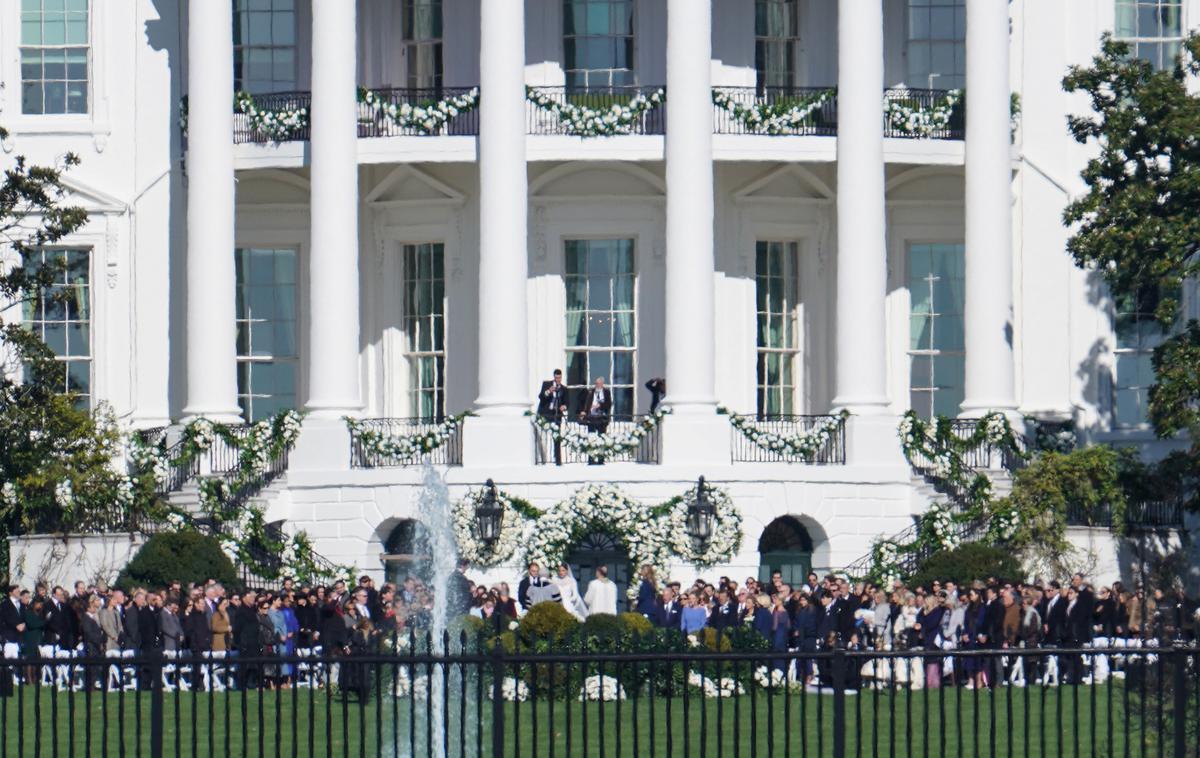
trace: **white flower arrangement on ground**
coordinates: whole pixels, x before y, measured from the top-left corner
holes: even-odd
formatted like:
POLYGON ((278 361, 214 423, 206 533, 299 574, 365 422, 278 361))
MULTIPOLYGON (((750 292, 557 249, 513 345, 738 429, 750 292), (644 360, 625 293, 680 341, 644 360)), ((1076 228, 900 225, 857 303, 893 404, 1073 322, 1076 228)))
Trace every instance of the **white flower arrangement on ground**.
POLYGON ((423 135, 436 134, 452 119, 464 113, 470 112, 478 108, 480 91, 476 86, 464 94, 449 96, 435 102, 424 104, 396 103, 390 101, 376 92, 360 87, 358 91, 358 102, 366 109, 367 119, 385 121, 400 129, 412 129, 423 135))
POLYGON ((526 683, 522 680, 511 677, 505 677, 501 683, 501 697, 504 701, 513 702, 524 702, 528 700, 530 696, 530 689, 526 683))
POLYGON ((513 498, 502 491, 497 490, 497 504, 502 510, 501 528, 497 541, 490 546, 478 540, 475 535, 475 510, 486 495, 486 490, 481 488, 470 490, 464 498, 452 504, 451 520, 460 558, 477 567, 493 567, 507 564, 524 544, 525 538, 526 521, 514 505, 513 498))
POLYGON ((928 138, 936 133, 947 130, 956 107, 962 98, 962 91, 957 89, 947 91, 941 99, 929 106, 917 104, 906 88, 888 90, 884 98, 884 108, 885 120, 893 130, 907 136, 928 138))
POLYGON ((556 423, 539 415, 533 416, 535 426, 569 449, 592 458, 608 460, 635 451, 641 444, 644 438, 659 427, 663 418, 670 413, 669 409, 660 408, 653 413, 640 420, 634 427, 616 434, 594 434, 589 432, 585 426, 567 421, 556 423))
POLYGON ((435 427, 429 430, 406 435, 392 435, 377 431, 364 422, 348 417, 344 420, 353 437, 364 452, 383 458, 393 458, 403 461, 412 461, 445 445, 470 413, 465 412, 447 418, 435 427))
POLYGON ((719 407, 718 412, 729 417, 731 425, 748 440, 763 450, 774 453, 807 461, 813 460, 840 429, 849 413, 844 410, 835 415, 821 419, 809 431, 788 435, 783 435, 760 429, 752 417, 738 415, 723 407, 719 407))
POLYGON ((726 698, 744 694, 746 689, 735 679, 726 676, 715 681, 694 671, 690 671, 688 675, 688 684, 701 690, 705 698, 726 698))
POLYGON ((616 103, 604 108, 589 108, 560 100, 537 88, 526 87, 526 99, 535 106, 557 116, 565 131, 571 135, 585 137, 611 136, 632 134, 643 114, 662 105, 665 100, 665 89, 661 87, 649 93, 638 93, 625 104, 616 103))
POLYGON ((586 678, 581 688, 578 700, 582 702, 587 701, 610 702, 626 699, 626 693, 618 680, 612 676, 595 674, 586 678))
POLYGON ((754 676, 755 681, 760 687, 767 688, 776 688, 784 686, 787 682, 787 678, 784 672, 774 668, 769 669, 765 666, 761 666, 755 669, 754 676))
POLYGON ((712 95, 713 104, 726 111, 749 131, 777 135, 786 134, 812 125, 811 116, 837 95, 835 89, 827 89, 803 97, 789 104, 777 104, 755 103, 747 106, 737 102, 727 93, 714 89, 712 95))

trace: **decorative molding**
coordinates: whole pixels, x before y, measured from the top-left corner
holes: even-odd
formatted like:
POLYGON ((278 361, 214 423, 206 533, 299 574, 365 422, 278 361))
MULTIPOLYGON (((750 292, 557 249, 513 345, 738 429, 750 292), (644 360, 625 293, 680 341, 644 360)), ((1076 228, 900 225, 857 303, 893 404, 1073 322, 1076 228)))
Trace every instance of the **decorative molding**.
POLYGON ((464 223, 463 219, 464 211, 460 209, 453 214, 454 236, 456 238, 452 241, 450 257, 451 269, 451 279, 457 281, 461 280, 464 274, 463 258, 464 242, 464 223))
POLYGON ((540 203, 533 206, 533 221, 530 236, 535 258, 539 260, 545 260, 548 254, 548 250, 546 238, 546 209, 545 205, 540 203))
POLYGON ((467 198, 465 194, 419 169, 407 164, 399 164, 394 168, 363 197, 364 204, 380 207, 410 207, 426 205, 444 205, 460 206, 466 203, 467 198), (412 178, 444 196, 440 198, 425 198, 413 200, 382 200, 385 193, 408 178, 412 178))
POLYGON ((107 285, 110 290, 116 288, 119 276, 119 257, 117 251, 119 239, 117 226, 113 215, 107 215, 105 225, 105 276, 107 285))
MULTIPOLYGON (((635 164, 604 161, 574 161, 554 167, 530 182, 528 190, 531 197, 541 199, 538 194, 541 190, 557 180, 582 171, 595 170, 608 170, 626 174, 644 182, 654 189, 661 195, 665 196, 666 190, 665 180, 647 169, 635 164)), ((590 200, 594 196, 586 196, 590 200)))
POLYGON ((824 204, 836 200, 836 192, 812 171, 800 165, 788 163, 771 170, 732 193, 735 205, 750 200, 758 202, 766 201, 798 203, 815 203, 824 204), (777 178, 789 175, 793 176, 815 190, 819 197, 802 197, 754 196, 755 192, 767 186, 777 178))
POLYGON ((885 195, 904 185, 923 178, 946 176, 963 179, 964 175, 962 167, 954 166, 920 166, 899 172, 885 183, 885 195))

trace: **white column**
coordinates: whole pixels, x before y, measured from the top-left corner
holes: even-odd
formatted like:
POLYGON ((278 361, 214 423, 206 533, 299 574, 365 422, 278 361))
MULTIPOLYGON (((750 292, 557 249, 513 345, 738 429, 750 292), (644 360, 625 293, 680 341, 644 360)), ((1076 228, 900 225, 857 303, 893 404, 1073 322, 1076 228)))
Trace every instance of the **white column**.
POLYGON ((712 153, 711 52, 711 0, 668 0, 667 29, 667 88, 666 113, 669 126, 665 137, 666 191, 665 369, 668 389, 667 402, 676 414, 712 414, 715 410, 714 295, 714 195, 712 153))
POLYGON ((312 0, 313 31, 312 54, 311 160, 311 242, 309 254, 309 280, 308 409, 317 417, 334 418, 361 410, 359 355, 359 246, 356 73, 356 33, 355 4, 337 0, 312 0))
POLYGON ((237 403, 235 309, 235 207, 233 149, 233 88, 232 3, 191 0, 188 4, 188 92, 189 118, 187 164, 187 392, 184 414, 190 418, 204 416, 219 422, 235 422, 241 417, 237 403))
POLYGON ((833 405, 850 410, 854 415, 877 415, 886 412, 887 400, 885 305, 887 271, 882 99, 884 84, 882 0, 840 0, 838 19, 837 256, 836 299, 836 397, 833 405))
POLYGON ((966 141, 965 146, 965 398, 962 405, 962 415, 977 416, 990 410, 1015 411, 1013 347, 1012 343, 1013 289, 1011 227, 1012 223, 1008 0, 971 0, 967 5, 966 141))
POLYGON ((525 139, 524 10, 523 0, 487 0, 481 3, 480 83, 481 87, 479 153, 480 191, 479 339, 479 395, 476 401, 477 412, 484 416, 522 416, 534 394, 527 380, 527 221, 528 199, 525 139))

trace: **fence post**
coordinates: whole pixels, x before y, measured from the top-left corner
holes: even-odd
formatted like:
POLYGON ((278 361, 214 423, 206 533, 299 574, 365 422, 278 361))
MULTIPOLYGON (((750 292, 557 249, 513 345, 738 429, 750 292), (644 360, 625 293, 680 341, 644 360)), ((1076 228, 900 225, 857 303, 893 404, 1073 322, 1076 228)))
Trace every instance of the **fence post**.
POLYGON ((161 650, 153 650, 150 664, 147 668, 151 677, 150 686, 150 754, 152 758, 163 758, 163 654, 161 650))
POLYGON ((1174 663, 1173 686, 1174 705, 1173 710, 1174 734, 1174 754, 1176 758, 1185 758, 1187 749, 1187 678, 1186 673, 1187 653, 1177 643, 1171 657, 1174 663))
POLYGON ((503 669, 503 658, 504 652, 501 640, 498 635, 494 642, 492 670, 493 681, 492 686, 492 752, 493 758, 501 758, 504 753, 504 732, 503 725, 504 713, 502 691, 503 669))
POLYGON ((845 758, 845 692, 847 660, 844 649, 836 648, 831 659, 832 671, 833 703, 833 758, 845 758))

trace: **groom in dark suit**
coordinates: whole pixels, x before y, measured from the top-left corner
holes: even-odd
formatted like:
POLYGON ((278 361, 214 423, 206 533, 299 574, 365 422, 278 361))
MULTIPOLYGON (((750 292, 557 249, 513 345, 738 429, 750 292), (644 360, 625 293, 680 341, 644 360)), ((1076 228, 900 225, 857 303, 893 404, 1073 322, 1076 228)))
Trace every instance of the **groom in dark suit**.
MULTIPOLYGON (((552 424, 557 425, 567 411, 567 391, 565 386, 562 382, 562 369, 554 369, 552 380, 543 381, 539 391, 537 412, 539 416, 552 424)), ((556 437, 553 442, 554 459, 555 465, 561 465, 561 441, 556 437)))
MULTIPOLYGON (((591 433, 602 435, 606 433, 611 417, 613 403, 612 392, 605 387, 604 377, 598 377, 595 381, 593 386, 585 395, 583 404, 579 411, 579 415, 591 433)), ((599 465, 603 463, 603 458, 589 458, 589 465, 599 465)))

